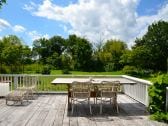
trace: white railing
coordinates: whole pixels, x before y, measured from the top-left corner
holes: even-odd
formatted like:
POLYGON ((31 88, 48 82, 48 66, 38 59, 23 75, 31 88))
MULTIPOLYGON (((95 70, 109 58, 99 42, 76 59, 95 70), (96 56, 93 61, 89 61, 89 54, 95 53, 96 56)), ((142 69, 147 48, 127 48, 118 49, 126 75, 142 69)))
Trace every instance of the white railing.
POLYGON ((148 106, 149 99, 148 92, 148 88, 152 83, 148 81, 137 78, 124 75, 113 75, 115 76, 107 75, 64 75, 39 75, 21 74, 0 74, 0 82, 9 82, 10 84, 10 88, 11 90, 25 85, 31 85, 32 83, 36 83, 36 88, 37 86, 38 91, 43 91, 47 92, 54 91, 66 90, 66 85, 60 85, 56 86, 51 84, 51 81, 58 77, 96 77, 120 78, 124 78, 135 82, 135 84, 129 84, 123 85, 123 92, 127 95, 138 101, 147 106, 148 106))
POLYGON ((123 88, 125 94, 140 102, 145 105, 148 106, 149 102, 148 89, 148 88, 152 83, 149 81, 148 81, 141 79, 137 78, 124 75, 122 77, 133 81, 137 83, 133 85, 124 85, 123 88))
POLYGON ((2 82, 9 83, 10 87, 10 90, 13 90, 19 87, 27 86, 31 86, 33 84, 37 84, 38 80, 37 76, 32 75, 20 74, 0 74, 0 82, 2 82))

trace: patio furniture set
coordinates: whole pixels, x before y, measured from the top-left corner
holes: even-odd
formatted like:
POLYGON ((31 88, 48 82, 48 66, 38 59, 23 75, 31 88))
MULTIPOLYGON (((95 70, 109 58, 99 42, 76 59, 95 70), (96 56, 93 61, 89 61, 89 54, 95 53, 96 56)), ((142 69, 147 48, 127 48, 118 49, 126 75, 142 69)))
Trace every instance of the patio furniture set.
POLYGON ((68 88, 68 109, 71 110, 72 115, 73 113, 75 104, 80 103, 84 103, 85 100, 87 102, 89 106, 90 114, 92 114, 92 107, 94 104, 98 104, 100 107, 100 114, 102 114, 102 110, 104 103, 110 102, 109 103, 114 105, 118 114, 119 110, 117 102, 117 93, 121 91, 120 89, 121 85, 126 84, 133 85, 137 83, 135 82, 127 79, 121 78, 57 78, 50 83, 55 84, 67 84, 68 88), (92 98, 94 102, 91 106, 91 104, 92 98))
POLYGON ((114 103, 112 104, 116 107, 117 113, 119 112, 118 108, 117 99, 117 94, 120 90, 120 82, 118 81, 108 82, 110 81, 102 81, 101 84, 92 83, 92 81, 83 82, 79 82, 75 81, 70 84, 70 98, 72 113, 73 114, 75 104, 78 103, 82 103, 86 101, 87 101, 90 110, 90 114, 92 114, 92 110, 91 99, 92 98, 94 99, 94 103, 98 104, 98 99, 100 102, 99 101, 100 109, 100 114, 102 114, 103 103, 109 102, 110 104, 114 103), (80 100, 83 99, 83 101, 80 100))

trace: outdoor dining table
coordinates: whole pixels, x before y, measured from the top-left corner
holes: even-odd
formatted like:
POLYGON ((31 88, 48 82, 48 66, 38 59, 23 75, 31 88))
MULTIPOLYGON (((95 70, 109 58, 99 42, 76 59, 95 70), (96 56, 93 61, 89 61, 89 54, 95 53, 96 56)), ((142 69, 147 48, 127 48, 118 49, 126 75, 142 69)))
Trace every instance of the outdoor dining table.
MULTIPOLYGON (((134 81, 128 80, 130 79, 120 78, 88 78, 90 77, 86 78, 79 78, 75 77, 77 78, 58 78, 54 79, 51 83, 56 85, 59 84, 67 84, 68 90, 68 109, 72 108, 71 107, 70 100, 71 94, 70 89, 70 85, 75 81, 80 82, 84 82, 91 81, 92 84, 98 85, 102 83, 104 81, 112 82, 115 81, 119 81, 121 85, 126 84, 132 85, 137 83, 134 81)), ((91 97, 96 97, 95 92, 91 92, 91 97)))

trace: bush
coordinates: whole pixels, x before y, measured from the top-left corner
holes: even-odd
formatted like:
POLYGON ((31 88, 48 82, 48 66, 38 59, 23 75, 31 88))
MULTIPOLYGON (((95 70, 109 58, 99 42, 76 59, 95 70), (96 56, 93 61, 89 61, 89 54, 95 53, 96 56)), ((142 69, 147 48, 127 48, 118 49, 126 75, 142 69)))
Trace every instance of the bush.
POLYGON ((113 63, 109 63, 104 67, 106 72, 111 72, 115 70, 115 64, 113 63))
POLYGON ((122 71, 123 71, 123 73, 134 76, 139 77, 145 77, 150 76, 151 72, 152 73, 154 72, 151 70, 145 70, 138 68, 137 68, 133 66, 125 66, 122 71))
POLYGON ((165 111, 166 101, 166 87, 168 87, 168 74, 166 74, 158 76, 153 84, 153 85, 150 86, 148 90, 149 90, 150 101, 149 102, 149 106, 148 108, 150 112, 150 113, 154 114, 152 116, 153 118, 158 120, 158 121, 162 120, 164 121, 168 121, 168 117, 167 114, 164 114, 166 110, 165 111))
POLYGON ((9 74, 10 72, 9 68, 3 65, 0 67, 0 73, 3 74, 9 74))
POLYGON ((168 123, 168 113, 158 112, 154 113, 154 114, 150 116, 150 119, 159 121, 163 121, 168 123))
POLYGON ((123 71, 123 73, 131 75, 137 75, 138 73, 138 69, 136 67, 132 66, 125 66, 122 71, 123 71))
POLYGON ((63 69, 62 72, 64 74, 70 74, 70 73, 69 69, 63 69))
POLYGON ((44 74, 50 74, 51 72, 51 68, 47 65, 45 66, 44 66, 41 73, 44 74))

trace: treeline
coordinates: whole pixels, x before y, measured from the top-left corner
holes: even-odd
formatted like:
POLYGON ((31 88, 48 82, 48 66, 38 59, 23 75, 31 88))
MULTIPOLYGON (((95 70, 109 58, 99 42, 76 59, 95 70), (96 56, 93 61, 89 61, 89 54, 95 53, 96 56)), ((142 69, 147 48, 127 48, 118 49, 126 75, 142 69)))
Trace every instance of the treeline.
POLYGON ((122 70, 122 68, 125 73, 137 75, 136 74, 146 73, 154 71, 167 71, 168 49, 168 22, 163 21, 159 21, 154 23, 148 27, 148 31, 142 38, 138 38, 135 40, 135 44, 132 49, 128 49, 126 43, 120 40, 108 40, 105 42, 100 42, 94 45, 85 38, 80 37, 75 35, 71 35, 66 39, 59 36, 54 36, 48 39, 42 38, 34 41, 32 49, 24 44, 17 36, 11 35, 4 37, 0 41, 0 59, 1 63, 0 70, 1 73, 15 73, 24 72, 25 67, 24 66, 37 63, 45 67, 44 73, 51 69, 62 69, 67 74, 70 70, 87 71, 113 71, 122 70))

